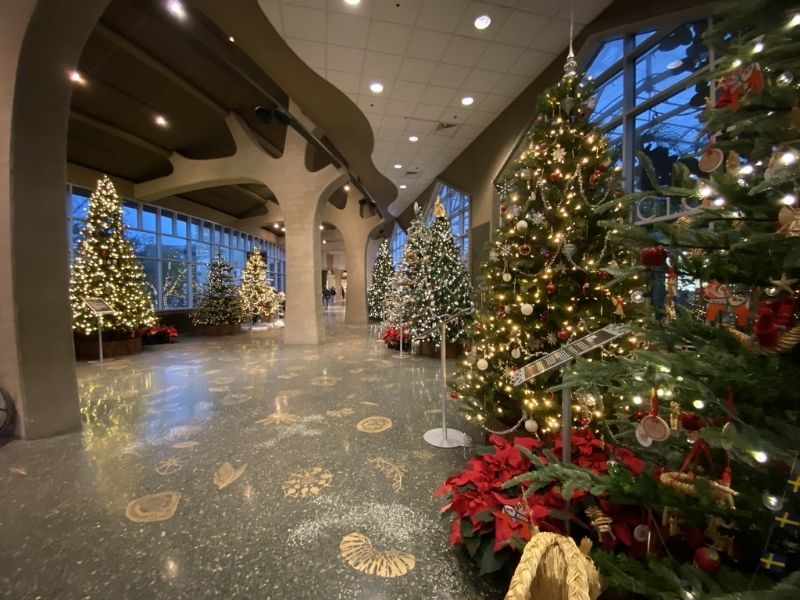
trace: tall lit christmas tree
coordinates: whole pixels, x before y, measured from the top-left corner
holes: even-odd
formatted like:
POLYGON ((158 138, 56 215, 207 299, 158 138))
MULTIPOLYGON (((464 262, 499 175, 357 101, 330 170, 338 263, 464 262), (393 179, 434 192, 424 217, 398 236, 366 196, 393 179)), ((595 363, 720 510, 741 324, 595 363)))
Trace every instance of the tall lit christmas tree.
MULTIPOLYGON (((427 233, 428 242, 421 257, 421 281, 411 289, 410 324, 415 338, 440 343, 441 332, 437 325, 445 318, 467 311, 473 307, 473 290, 469 275, 463 263, 460 250, 452 233, 450 222, 439 198, 436 198, 434 208, 434 220, 427 233)), ((446 329, 446 342, 456 343, 462 340, 468 324, 472 322, 472 316, 467 313, 448 322, 446 329)))
POLYGON ((267 277, 266 266, 260 252, 254 249, 247 261, 239 290, 239 295, 242 314, 244 318, 263 321, 267 321, 277 314, 279 306, 277 291, 267 284, 267 277))
POLYGON ((570 57, 560 82, 540 95, 537 119, 528 134, 528 142, 500 188, 501 225, 494 233, 488 260, 484 265, 483 306, 477 317, 474 333, 475 361, 468 361, 454 388, 461 396, 466 415, 483 423, 491 416, 509 424, 524 424, 531 431, 546 431, 558 428, 560 420, 548 389, 560 382, 560 372, 554 369, 517 388, 508 381, 513 371, 575 339, 612 322, 626 319, 625 290, 614 296, 605 286, 630 259, 625 252, 615 251, 607 242, 607 231, 600 225, 601 218, 615 220, 623 214, 614 197, 620 193, 604 137, 589 121, 594 103, 591 90, 577 78, 574 59, 570 57))
POLYGON ((142 265, 135 256, 131 243, 125 239, 122 204, 113 184, 107 176, 103 176, 98 182, 97 190, 90 197, 86 221, 81 233, 81 238, 71 272, 70 299, 73 315, 73 329, 77 332, 87 335, 97 330, 97 316, 84 304, 84 299, 94 297, 103 299, 115 310, 114 314, 102 317, 103 328, 122 333, 132 333, 138 326, 155 324, 156 320, 153 303, 142 265))
POLYGON ((390 252, 388 240, 384 240, 380 247, 373 269, 371 283, 367 293, 368 307, 368 318, 373 321, 378 321, 382 320, 385 312, 385 303, 386 297, 390 289, 391 279, 394 273, 394 269, 390 252))
POLYGON ((397 327, 402 319, 405 329, 408 323, 413 320, 411 295, 417 286, 423 281, 422 258, 428 242, 428 228, 425 226, 419 206, 415 202, 414 209, 415 216, 408 228, 406 240, 401 261, 391 280, 390 288, 386 298, 386 319, 390 325, 397 327))
POLYGON ((215 325, 236 324, 241 321, 242 313, 239 291, 234 280, 232 266, 218 254, 209 266, 208 278, 203 286, 195 309, 190 316, 195 325, 215 325))
MULTIPOLYGON (((592 555, 608 585, 648 597, 771 600, 800 597, 800 470, 797 441, 800 435, 800 360, 797 284, 800 279, 800 211, 796 208, 800 182, 800 54, 800 6, 787 0, 746 0, 726 5, 704 37, 720 59, 713 74, 715 93, 704 116, 711 141, 698 162, 710 177, 696 181, 682 164, 675 164, 670 188, 660 187, 645 156, 640 157, 657 194, 703 200, 702 206, 672 223, 660 223, 653 232, 632 225, 618 226, 613 240, 641 247, 641 264, 627 270, 630 275, 647 272, 652 292, 664 285, 665 271, 652 271, 654 257, 685 278, 695 278, 708 291, 705 315, 678 307, 673 319, 659 312, 634 330, 640 348, 613 361, 578 361, 567 379, 581 393, 591 393, 604 407, 604 438, 644 459, 644 470, 636 476, 614 464, 605 475, 578 466, 537 468, 519 480, 535 482, 534 495, 551 482, 583 494, 569 506, 571 520, 591 514, 599 547, 592 555)), ((652 191, 623 198, 624 203, 639 201, 652 191)))

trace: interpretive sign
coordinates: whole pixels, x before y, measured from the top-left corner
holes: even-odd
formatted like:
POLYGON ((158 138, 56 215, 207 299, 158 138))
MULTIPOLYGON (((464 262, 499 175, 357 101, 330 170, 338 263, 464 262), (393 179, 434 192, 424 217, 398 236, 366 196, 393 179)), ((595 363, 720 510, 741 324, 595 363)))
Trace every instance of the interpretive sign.
POLYGON ((113 314, 115 311, 106 301, 101 298, 85 298, 84 302, 97 316, 108 314, 113 314))
POLYGON ((624 335, 629 331, 629 326, 622 324, 610 324, 575 341, 562 347, 558 350, 520 368, 511 376, 511 385, 518 386, 539 375, 564 364, 579 356, 598 348, 624 335))

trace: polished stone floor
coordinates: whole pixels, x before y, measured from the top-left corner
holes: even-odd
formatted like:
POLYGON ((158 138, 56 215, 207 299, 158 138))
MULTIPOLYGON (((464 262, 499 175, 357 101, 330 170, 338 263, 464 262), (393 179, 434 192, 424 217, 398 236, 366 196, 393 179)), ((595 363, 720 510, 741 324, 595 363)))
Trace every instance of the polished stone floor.
MULTIPOLYGON (((82 433, 36 442, 16 441, 0 448, 0 597, 57 599, 200 598, 387 600, 414 599, 469 600, 502 598, 502 592, 478 576, 471 566, 447 546, 448 524, 438 518, 439 501, 431 492, 464 461, 465 449, 443 450, 425 444, 422 434, 440 423, 438 361, 415 357, 398 361, 377 339, 377 329, 344 325, 340 306, 326 313, 328 343, 321 347, 283 346, 279 330, 258 331, 225 338, 183 338, 176 344, 150 347, 136 357, 76 366, 86 422, 82 433)), ((449 422, 464 428, 459 415, 453 414, 449 422)))

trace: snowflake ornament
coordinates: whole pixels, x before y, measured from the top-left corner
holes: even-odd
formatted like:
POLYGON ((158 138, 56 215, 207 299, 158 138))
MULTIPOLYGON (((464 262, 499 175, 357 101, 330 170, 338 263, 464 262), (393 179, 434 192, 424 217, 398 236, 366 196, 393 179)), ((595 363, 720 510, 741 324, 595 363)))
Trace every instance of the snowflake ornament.
POLYGON ((550 345, 554 345, 556 344, 558 339, 555 333, 551 332, 547 334, 546 339, 547 337, 547 341, 550 345))
POLYGON ((566 152, 563 147, 557 146, 554 150, 552 154, 553 158, 556 162, 563 162, 566 156, 566 152))
POLYGON ((539 226, 545 219, 544 215, 539 212, 530 212, 526 217, 526 219, 539 226))

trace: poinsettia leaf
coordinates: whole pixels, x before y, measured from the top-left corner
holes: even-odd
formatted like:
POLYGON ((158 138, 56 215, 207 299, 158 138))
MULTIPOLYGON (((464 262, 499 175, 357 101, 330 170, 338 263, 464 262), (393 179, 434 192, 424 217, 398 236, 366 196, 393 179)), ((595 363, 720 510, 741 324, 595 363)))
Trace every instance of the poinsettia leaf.
POLYGON ((481 537, 473 537, 475 538, 464 539, 464 545, 468 552, 471 557, 474 557, 480 547, 481 543, 481 537))
POLYGON ((495 554, 493 541, 487 538, 482 541, 480 551, 480 575, 483 575, 494 572, 501 569, 505 561, 500 553, 495 554))
POLYGON ((460 529, 462 538, 470 538, 474 536, 474 531, 471 523, 468 518, 461 519, 460 529))
POLYGON ((527 543, 525 539, 515 536, 510 539, 509 544, 518 550, 523 551, 527 543))
POLYGON ((494 520, 494 517, 489 509, 478 513, 474 518, 475 520, 483 522, 490 522, 494 520))

